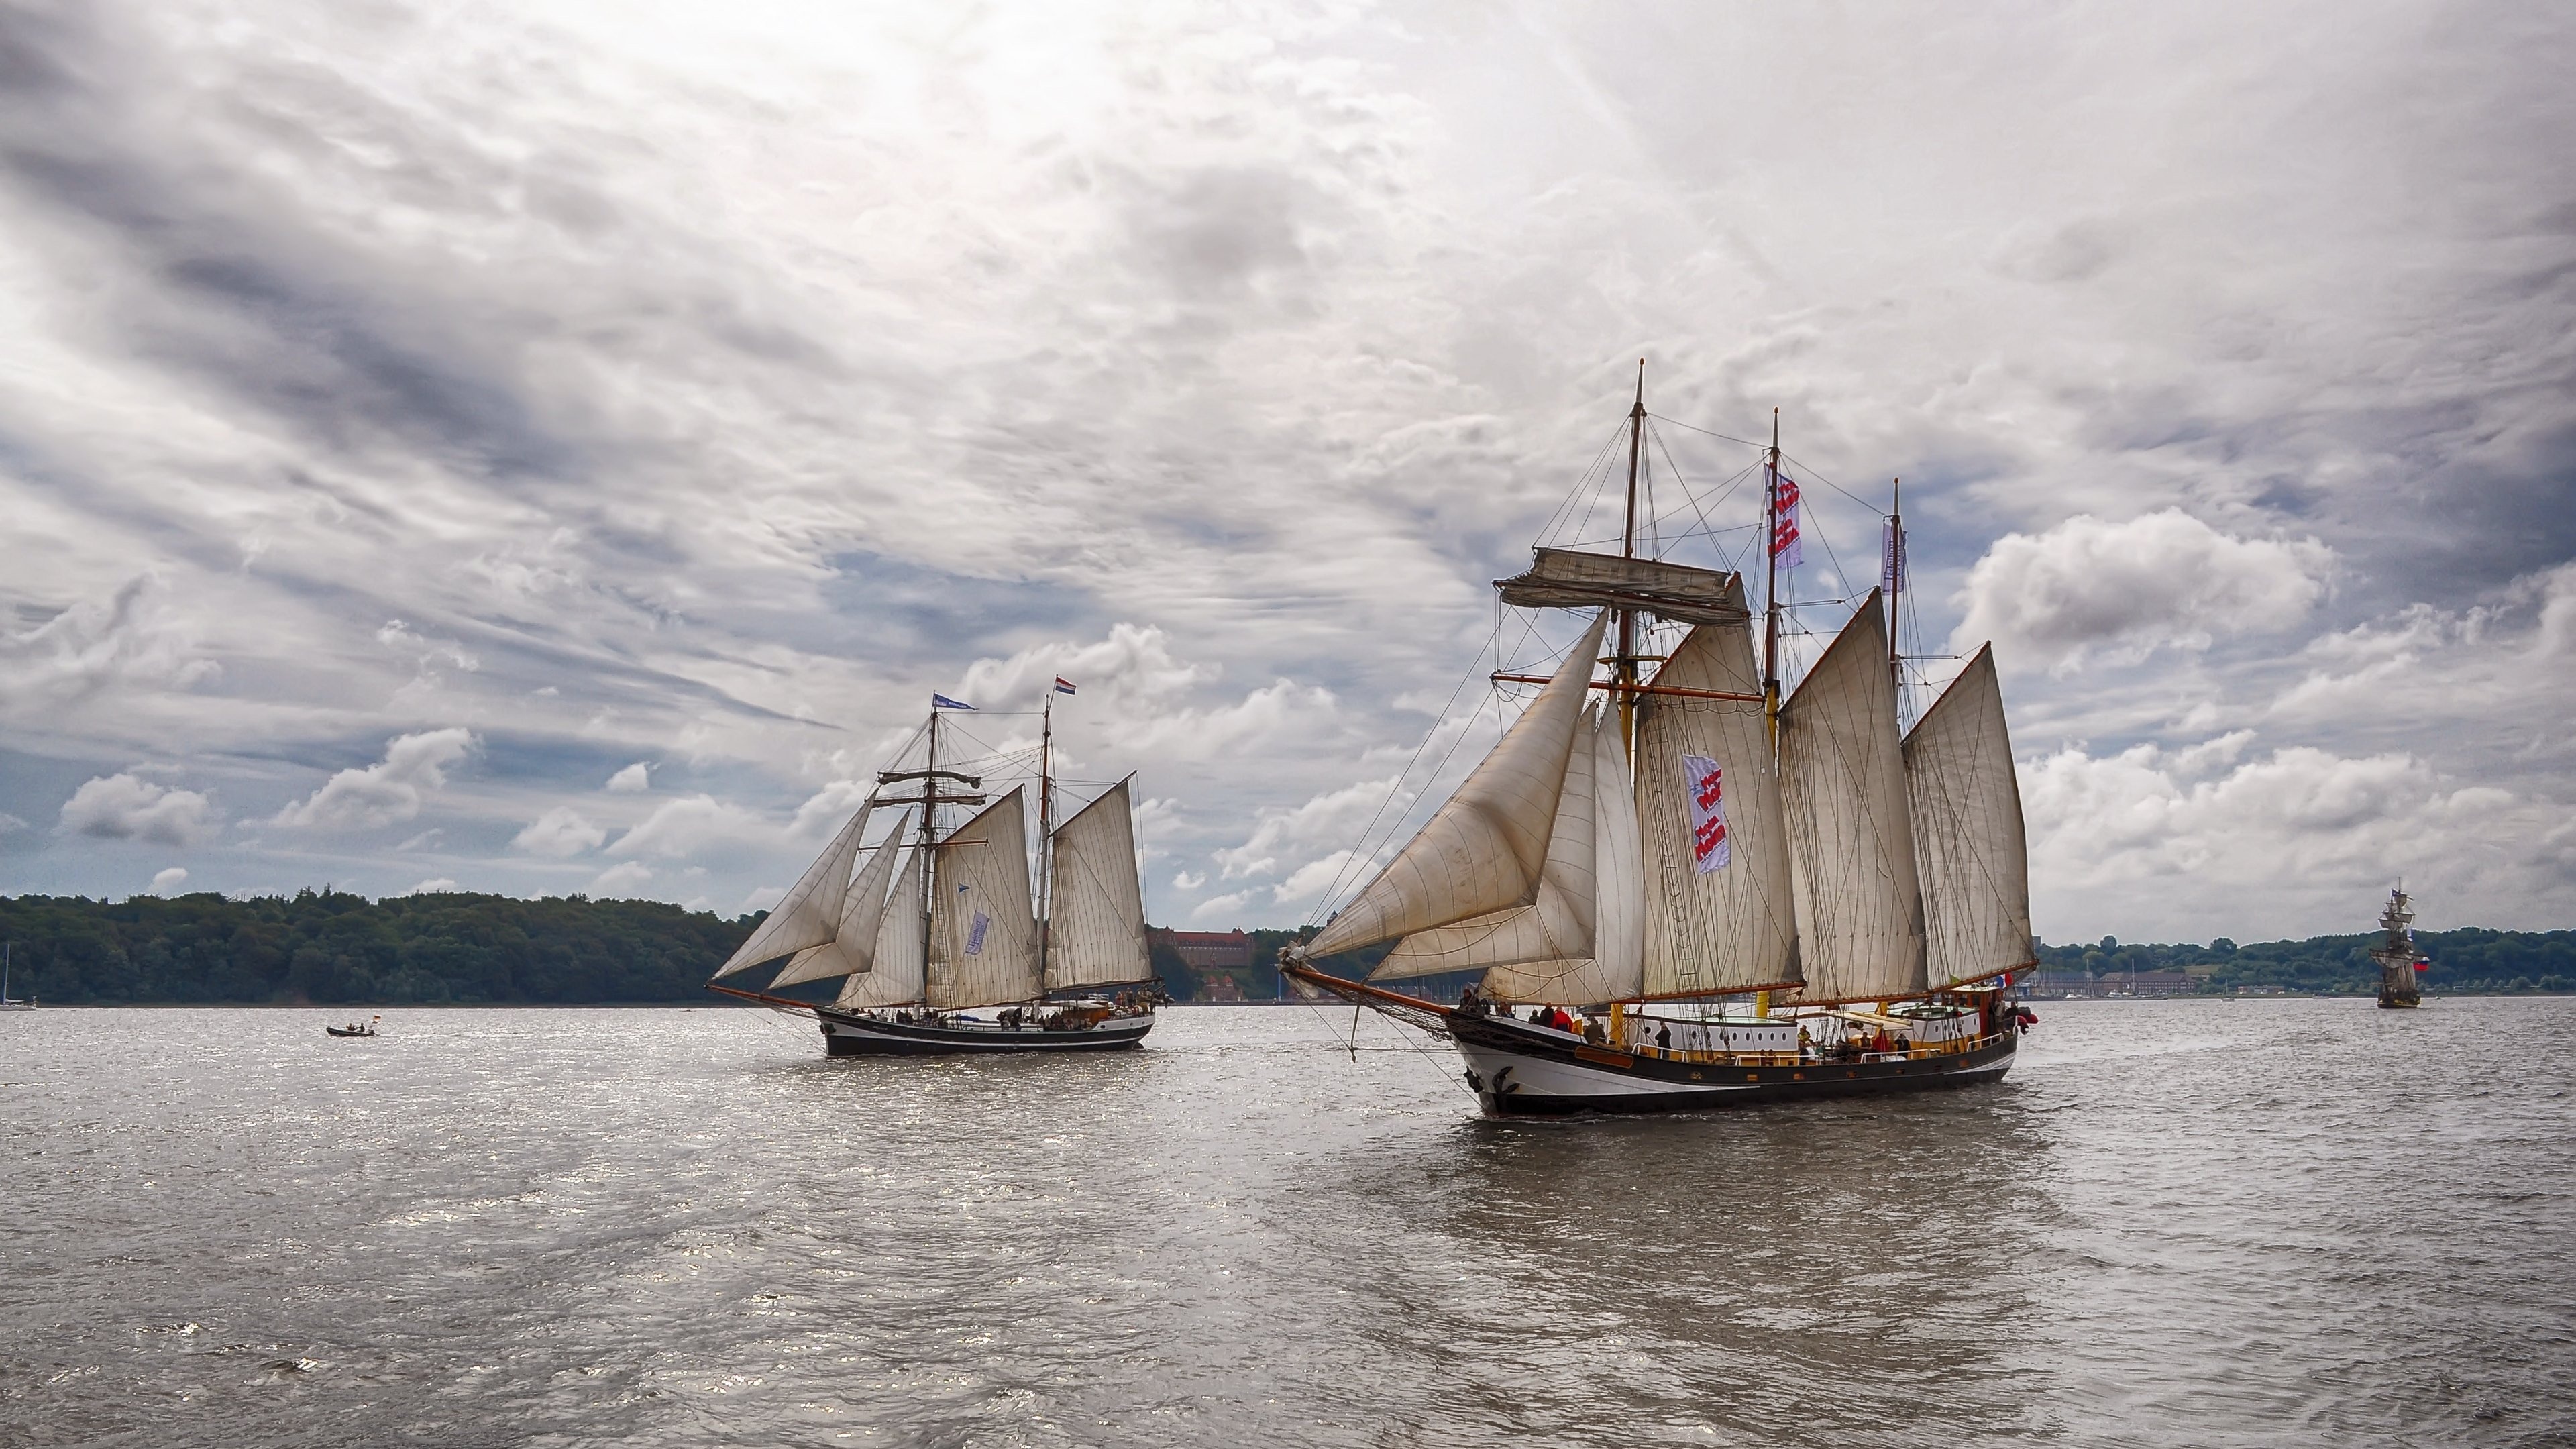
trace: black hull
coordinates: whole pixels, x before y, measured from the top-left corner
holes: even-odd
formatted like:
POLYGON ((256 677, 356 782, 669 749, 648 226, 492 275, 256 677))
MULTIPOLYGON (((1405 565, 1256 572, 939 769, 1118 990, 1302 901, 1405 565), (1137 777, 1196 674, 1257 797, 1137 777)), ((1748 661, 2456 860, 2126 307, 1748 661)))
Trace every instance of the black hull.
POLYGON ((1137 1049, 1155 1022, 1152 1016, 1114 1018, 1090 1028, 1073 1030, 1013 1029, 991 1026, 909 1023, 824 1009, 816 1012, 829 1056, 921 1056, 971 1054, 984 1055, 1115 1051, 1137 1049))
POLYGON ((1611 1050, 1516 1020, 1449 1012, 1446 1024, 1468 1065, 1468 1080, 1486 1114, 1499 1117, 1558 1117, 1595 1114, 1632 1115, 1703 1111, 1823 1098, 1927 1091, 2000 1082, 2012 1064, 2018 1037, 2008 1032, 1956 1052, 1928 1053, 1887 1060, 1813 1061, 1768 1065, 1697 1062, 1611 1050))

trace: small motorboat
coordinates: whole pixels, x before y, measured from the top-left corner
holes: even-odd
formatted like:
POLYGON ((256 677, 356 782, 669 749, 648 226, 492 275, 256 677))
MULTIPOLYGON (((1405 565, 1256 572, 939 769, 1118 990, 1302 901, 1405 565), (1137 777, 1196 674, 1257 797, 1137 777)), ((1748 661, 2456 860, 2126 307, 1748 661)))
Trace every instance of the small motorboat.
POLYGON ((363 1024, 353 1023, 345 1027, 339 1026, 326 1026, 326 1034, 333 1037, 351 1038, 362 1037, 373 1037, 379 1034, 375 1025, 382 1020, 379 1014, 363 1024))

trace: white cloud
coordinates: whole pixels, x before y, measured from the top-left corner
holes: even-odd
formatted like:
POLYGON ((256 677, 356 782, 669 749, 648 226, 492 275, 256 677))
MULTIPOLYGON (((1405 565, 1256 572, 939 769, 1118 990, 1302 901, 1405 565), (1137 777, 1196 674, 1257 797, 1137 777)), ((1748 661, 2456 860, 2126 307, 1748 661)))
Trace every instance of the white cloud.
POLYGON ((873 788, 867 782, 844 779, 832 781, 800 804, 790 822, 789 833, 800 838, 820 838, 838 828, 867 798, 873 788))
POLYGON ((1198 905, 1191 913, 1191 920, 1201 922, 1237 919, 1251 898, 1252 892, 1240 891, 1211 898, 1198 905))
POLYGON ((418 895, 450 892, 457 889, 458 882, 452 878, 438 877, 418 882, 400 893, 404 895, 418 895))
POLYGON ((152 879, 151 892, 157 895, 166 894, 183 884, 188 879, 189 873, 184 867, 170 867, 157 872, 152 879))
POLYGON ((1174 874, 1171 884, 1177 889, 1184 891, 1195 891, 1206 884, 1207 877, 1204 872, 1192 872, 1184 870, 1174 874))
POLYGON ((466 757, 480 743, 474 733, 461 726, 401 735, 389 741, 385 759, 376 765, 340 771, 309 798, 283 808, 272 820, 273 824, 330 830, 364 830, 411 819, 418 815, 427 792, 445 786, 445 771, 466 757))
POLYGON ((785 888, 778 886, 763 886, 753 890, 744 897, 736 911, 736 915, 744 915, 767 910, 784 897, 785 888))
POLYGON ((1354 854, 1352 850, 1342 849, 1308 862, 1295 870, 1273 890, 1273 903, 1282 906, 1315 904, 1326 890, 1344 877, 1354 854))
POLYGON ((2333 560, 2331 551, 2313 538, 2288 542, 2230 537, 2177 509, 2165 509, 2116 523, 2081 514, 2035 536, 2011 533, 1996 541, 1970 571, 1958 600, 1965 612, 1952 641, 1963 651, 1991 639, 2012 658, 2070 669, 2095 650, 2141 657, 2159 648, 2207 649, 2215 635, 2284 629, 2299 622, 2321 595, 2333 560))
MULTIPOLYGON (((619 857, 685 858, 712 846, 745 843, 776 844, 778 832, 751 812, 703 793, 663 803, 643 822, 627 830, 608 851, 619 857)), ((638 875, 632 878, 639 882, 646 876, 638 875)))
POLYGON ((548 810, 518 833, 512 842, 514 848, 536 855, 559 858, 574 856, 601 845, 606 840, 606 831, 567 806, 557 806, 548 810))
POLYGON ((639 861, 628 861, 613 866, 599 874, 593 881, 589 894, 599 898, 625 898, 654 880, 654 871, 639 861))
POLYGON ((1347 850, 1359 842, 1360 833, 1374 820, 1382 826, 1387 815, 1401 815, 1403 802, 1388 801, 1396 781, 1378 778, 1325 791, 1292 808, 1269 808, 1261 811, 1253 833, 1241 845, 1217 850, 1213 855, 1227 880, 1275 872, 1281 854, 1297 855, 1319 850, 1347 850))
POLYGON ((37 626, 18 632, 0 631, 0 712, 54 711, 120 685, 190 690, 220 678, 220 664, 198 653, 181 611, 169 604, 167 588, 157 574, 145 573, 123 582, 107 600, 80 599, 37 626))
POLYGON ((127 772, 85 781, 61 808, 61 827, 78 834, 113 839, 138 839, 179 846, 191 845, 208 836, 218 822, 209 797, 202 793, 166 787, 127 772))
POLYGON ((649 788, 649 763, 638 761, 620 769, 609 778, 604 787, 610 792, 627 793, 643 792, 649 788))
POLYGON ((1033 708, 1043 701, 1059 675, 1077 686, 1081 708, 1090 709, 1104 702, 1114 709, 1175 699, 1211 673, 1174 658, 1167 633, 1158 626, 1121 622, 1113 625, 1106 639, 1085 645, 1054 641, 1029 647, 1005 659, 982 659, 969 666, 960 683, 958 697, 983 709, 1033 708))

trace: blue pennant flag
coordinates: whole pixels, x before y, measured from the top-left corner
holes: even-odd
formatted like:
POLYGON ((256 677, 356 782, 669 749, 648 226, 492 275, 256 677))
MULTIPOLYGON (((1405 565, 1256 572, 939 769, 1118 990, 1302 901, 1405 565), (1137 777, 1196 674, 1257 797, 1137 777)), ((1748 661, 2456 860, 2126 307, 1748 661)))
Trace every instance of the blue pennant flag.
POLYGON ((934 709, 946 708, 944 709, 975 710, 975 706, 934 693, 932 697, 934 709))

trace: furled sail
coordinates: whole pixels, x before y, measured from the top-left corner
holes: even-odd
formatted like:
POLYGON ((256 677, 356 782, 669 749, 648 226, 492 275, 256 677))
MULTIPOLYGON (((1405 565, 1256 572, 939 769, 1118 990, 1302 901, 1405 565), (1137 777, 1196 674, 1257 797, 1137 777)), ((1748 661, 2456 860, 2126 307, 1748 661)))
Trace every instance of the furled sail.
POLYGON ((784 897, 711 979, 716 979, 833 939, 862 832, 874 807, 872 802, 862 806, 784 897))
POLYGON ((833 939, 802 951, 771 981, 771 989, 869 971, 872 966, 880 923, 889 906, 888 887, 894 873, 899 843, 891 837, 876 848, 867 864, 855 871, 845 896, 833 939))
POLYGON ((1468 778, 1386 867, 1305 947, 1305 955, 1320 957, 1533 903, 1555 822, 1560 794, 1607 615, 1592 624, 1547 685, 1468 778))
POLYGON ((1784 814, 1788 831, 1804 984, 1800 1001, 1883 1000, 1926 990, 1925 926, 1880 596, 1875 589, 1780 711, 1784 814))
POLYGON ((1997 675, 1990 645, 1983 647, 1911 731, 1902 745, 1928 940, 1928 981, 1933 988, 1982 979, 2033 963, 2025 826, 1997 675))
POLYGON ((1653 679, 1658 687, 1758 696, 1745 701, 1653 694, 1640 697, 1634 787, 1645 847, 1643 995, 1665 997, 1747 991, 1799 984, 1801 980, 1786 823, 1749 628, 1737 623, 1695 626, 1653 679))
POLYGON ((1542 547, 1533 550, 1533 566, 1522 574, 1495 582, 1503 602, 1519 607, 1626 608, 1647 610, 1668 619, 1699 623, 1741 622, 1748 617, 1733 574, 1656 560, 1542 547))
POLYGON ((938 845, 933 873, 932 955, 927 967, 928 1001, 935 1008, 962 1008, 1031 1000, 1041 994, 1022 800, 1025 787, 1016 787, 938 845))
POLYGON ((924 851, 917 847, 905 851, 905 860, 876 931, 871 970, 849 976, 834 1004, 853 1009, 905 1005, 920 1002, 925 998, 923 897, 924 851))
MULTIPOLYGON (((1487 992, 1503 1000, 1578 1005, 1633 998, 1640 991, 1639 964, 1643 938, 1642 898, 1637 826, 1616 713, 1607 709, 1598 712, 1569 759, 1567 783, 1537 903, 1523 910, 1544 920, 1553 898, 1581 904, 1586 928, 1545 955, 1497 962, 1486 973, 1487 992)), ((1420 936, 1408 938, 1396 954, 1411 949, 1420 936)), ((1559 907, 1559 915, 1579 914, 1559 907)))
POLYGON ((1091 985, 1137 982, 1152 979, 1127 780, 1122 780, 1061 826, 1054 834, 1045 984, 1049 990, 1091 985))

